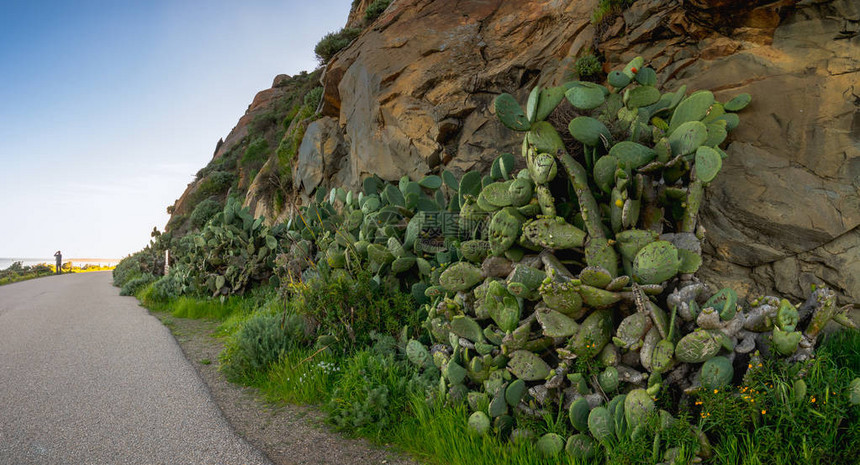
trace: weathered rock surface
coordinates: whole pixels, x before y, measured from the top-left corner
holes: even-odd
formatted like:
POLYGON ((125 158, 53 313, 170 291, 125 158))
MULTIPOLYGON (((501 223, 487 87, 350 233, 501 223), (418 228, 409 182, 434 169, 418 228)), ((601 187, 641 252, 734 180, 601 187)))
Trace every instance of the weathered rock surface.
POLYGON ((466 2, 443 0, 395 1, 383 15, 349 47, 340 53, 328 64, 323 80, 325 92, 322 114, 338 119, 349 144, 348 185, 356 188, 361 177, 373 173, 390 180, 406 175, 416 178, 444 164, 456 171, 486 167, 494 155, 517 148, 519 136, 500 126, 491 113, 492 99, 501 92, 515 92, 523 98, 543 70, 557 67, 568 55, 570 43, 589 23, 588 16, 596 2, 514 2, 501 0, 466 2))
MULTIPOLYGON (((825 282, 840 291, 843 300, 860 302, 860 91, 860 38, 857 34, 860 5, 855 1, 639 0, 621 15, 595 27, 588 20, 597 1, 506 1, 398 0, 350 46, 329 62, 322 81, 325 89, 323 114, 338 120, 344 145, 333 144, 348 153, 332 173, 313 183, 328 187, 330 175, 354 188, 362 177, 373 172, 391 181, 405 175, 415 178, 442 167, 457 171, 485 167, 499 152, 518 150, 519 136, 497 124, 490 104, 497 93, 510 92, 523 101, 532 85, 557 83, 566 78, 575 59, 594 46, 604 55, 609 70, 640 54, 655 69, 666 88, 713 89, 722 101, 745 91, 754 96, 753 104, 743 112, 741 127, 733 134, 723 172, 708 190, 708 200, 702 215, 708 233, 706 278, 715 285, 730 285, 756 292, 778 292, 800 299, 812 282, 825 282)), ((298 171, 319 172, 319 160, 341 159, 324 150, 306 152, 298 171)))

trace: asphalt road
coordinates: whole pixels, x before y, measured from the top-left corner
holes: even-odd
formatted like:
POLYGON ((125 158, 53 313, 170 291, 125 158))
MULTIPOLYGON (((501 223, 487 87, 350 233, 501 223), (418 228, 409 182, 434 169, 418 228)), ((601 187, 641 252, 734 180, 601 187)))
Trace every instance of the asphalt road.
POLYGON ((221 465, 270 463, 263 455, 234 433, 223 417, 194 368, 186 359, 168 329, 130 297, 119 297, 117 288, 111 286, 110 271, 42 278, 0 287, 0 464, 147 464, 194 464, 221 465))

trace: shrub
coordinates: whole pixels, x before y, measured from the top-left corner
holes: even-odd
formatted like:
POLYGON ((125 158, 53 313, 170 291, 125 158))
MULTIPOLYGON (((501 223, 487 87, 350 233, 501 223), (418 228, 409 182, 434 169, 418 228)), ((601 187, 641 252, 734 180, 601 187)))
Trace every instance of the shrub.
POLYGON ((304 96, 303 101, 304 105, 315 111, 319 104, 322 98, 323 93, 323 89, 321 86, 315 88, 311 90, 304 96))
POLYGON ((227 191, 232 183, 235 177, 233 173, 225 171, 211 171, 200 183, 197 188, 198 194, 201 198, 223 193, 227 191))
POLYGON ((379 17, 391 3, 391 0, 375 0, 365 9, 365 20, 369 23, 373 21, 379 17))
POLYGON ((267 153, 269 147, 266 139, 262 137, 257 137, 251 141, 246 149, 241 161, 242 165, 245 166, 253 164, 257 164, 261 165, 265 161, 267 153))
POLYGON ((140 261, 143 250, 127 257, 120 261, 112 273, 113 277, 114 285, 120 287, 124 286, 128 281, 140 275, 141 273, 141 266, 140 261))
POLYGON ((413 330, 418 328, 419 318, 413 296, 376 285, 367 273, 358 273, 354 279, 342 275, 327 281, 320 278, 314 279, 306 284, 293 284, 287 289, 295 303, 296 312, 310 318, 316 325, 316 334, 333 336, 345 348, 367 347, 371 342, 371 333, 376 332, 397 336, 406 324, 413 330))
POLYGON ((144 273, 128 280, 125 284, 123 284, 120 291, 120 295, 125 296, 133 296, 140 290, 156 280, 156 276, 150 273, 144 273))
POLYGON ((314 49, 317 58, 322 65, 326 64, 335 54, 350 44, 361 33, 361 29, 357 28, 344 28, 339 31, 326 34, 317 44, 314 49))
POLYGON ((590 53, 577 59, 574 65, 579 78, 584 79, 595 77, 601 72, 601 65, 597 57, 590 53))
POLYGON ((193 228, 201 228, 214 216, 218 213, 223 210, 223 205, 219 202, 213 199, 206 199, 199 203, 194 209, 190 217, 190 221, 193 228))
POLYGON ((221 356, 222 370, 229 379, 238 381, 252 379, 256 374, 265 372, 272 363, 276 362, 283 353, 298 343, 306 342, 304 322, 301 317, 294 315, 267 314, 262 312, 254 315, 246 321, 239 331, 229 340, 221 356))

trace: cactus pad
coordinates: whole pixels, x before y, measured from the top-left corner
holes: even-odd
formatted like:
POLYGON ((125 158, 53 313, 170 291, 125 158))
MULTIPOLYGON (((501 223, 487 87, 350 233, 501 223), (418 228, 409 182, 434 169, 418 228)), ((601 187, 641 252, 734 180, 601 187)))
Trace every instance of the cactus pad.
POLYGON ((734 375, 734 370, 731 362, 728 358, 721 356, 716 356, 706 361, 702 366, 700 374, 701 383, 705 388, 712 389, 718 388, 727 385, 731 382, 734 375))
POLYGON ((588 417, 591 410, 590 406, 584 397, 580 397, 572 402, 568 410, 568 413, 571 423, 579 432, 584 433, 588 431, 588 417))
POLYGON ((687 363, 701 363, 711 358, 717 354, 721 347, 721 338, 716 336, 712 332, 704 330, 697 330, 683 337, 677 344, 675 351, 676 356, 679 361, 687 363))
POLYGON ((495 108, 496 114, 501 122, 507 127, 516 131, 528 131, 531 126, 530 122, 522 108, 513 96, 504 92, 495 99, 495 108))
POLYGON ((660 92, 655 87, 649 86, 640 86, 629 91, 628 96, 627 104, 629 108, 636 108, 649 106, 659 101, 661 96, 660 92))
POLYGON ((726 321, 732 319, 736 313, 738 296, 734 290, 730 288, 724 288, 716 293, 707 300, 704 306, 705 308, 710 307, 715 309, 719 313, 722 320, 726 321))
POLYGON ((481 269, 467 262, 458 262, 447 268, 440 276, 440 285, 451 292, 458 292, 468 290, 478 284, 482 279, 481 269))
POLYGON ((606 288, 613 280, 613 278, 609 271, 602 267, 598 266, 589 266, 580 271, 580 279, 584 284, 598 288, 606 288))
POLYGON ((659 284, 671 278, 676 275, 681 264, 676 247, 667 241, 655 241, 645 246, 636 254, 633 264, 633 277, 639 284, 659 284))
POLYGON ((601 122, 593 118, 584 116, 580 116, 571 120, 568 127, 569 131, 574 138, 585 145, 595 147, 599 145, 601 140, 601 135, 607 139, 611 140, 612 136, 607 127, 601 122))
POLYGON ((564 151, 564 144, 559 134, 551 124, 545 121, 539 121, 532 125, 531 129, 527 135, 528 142, 540 153, 547 153, 554 154, 560 150, 564 151))
POLYGON ((579 327, 575 320, 568 317, 561 313, 554 310, 544 308, 535 310, 537 319, 543 329, 543 335, 550 337, 568 337, 574 335, 578 331, 579 327))
POLYGON ((615 427, 615 423, 608 409, 602 406, 598 406, 590 411, 587 422, 589 431, 591 434, 597 441, 605 443, 611 441, 614 437, 615 427))
POLYGON ((786 299, 782 299, 779 304, 776 316, 775 323, 777 327, 784 331, 794 331, 799 320, 799 314, 796 308, 786 299))
MULTIPOLYGON (((682 124, 689 122, 699 122, 707 115, 710 108, 715 102, 713 94, 709 91, 699 91, 694 93, 679 103, 672 115, 669 125, 669 135, 673 134, 682 124)), ((683 97, 683 92, 680 96, 683 97)))
POLYGON ((585 239, 586 233, 578 228, 566 223, 561 217, 555 218, 542 218, 528 222, 523 227, 523 236, 534 244, 547 248, 556 249, 568 249, 582 246, 585 239))
POLYGON ((615 176, 619 161, 616 157, 610 154, 600 158, 595 162, 593 172, 595 182, 600 189, 606 193, 610 192, 615 183, 615 176))
POLYGON ((623 88, 630 84, 633 79, 622 72, 615 70, 617 71, 612 71, 608 74, 607 79, 608 83, 617 89, 623 88))
POLYGON ((521 379, 516 379, 509 384, 505 390, 505 399, 509 406, 516 407, 521 401, 525 393, 527 388, 525 382, 521 379))
POLYGON ((626 420, 628 428, 632 430, 636 429, 639 425, 646 425, 649 415, 656 411, 654 402, 649 394, 643 389, 634 389, 628 393, 624 401, 624 416, 626 420))
POLYGON ((557 434, 553 433, 547 433, 538 440, 535 447, 539 455, 545 458, 551 458, 556 457, 564 450, 565 442, 563 438, 557 434))
POLYGON ((655 159, 658 154, 653 149, 637 143, 629 141, 621 141, 614 145, 610 150, 609 154, 615 157, 627 169, 634 170, 649 163, 655 159))
POLYGON ((457 315, 451 321, 451 331, 455 334, 468 340, 474 342, 483 342, 484 340, 483 333, 480 327, 476 321, 469 317, 461 315, 457 315))
POLYGON ((493 254, 497 256, 501 255, 510 248, 519 237, 522 229, 522 221, 519 214, 516 210, 504 209, 494 214, 489 227, 491 250, 493 254))
POLYGON ((573 351, 580 357, 589 359, 600 353, 604 346, 610 341, 612 328, 612 320, 609 311, 603 310, 599 310, 591 313, 582 323, 579 330, 573 340, 572 345, 573 351))
POLYGON ((487 434, 490 430, 490 419, 487 414, 482 411, 476 411, 469 417, 468 424, 471 431, 476 434, 482 436, 487 434))
POLYGON ((707 128, 704 124, 698 121, 692 121, 684 123, 674 130, 668 138, 673 155, 686 155, 694 152, 707 141, 708 137, 707 128))
POLYGON ((565 93, 565 96, 574 107, 580 110, 590 110, 598 107, 605 102, 604 92, 600 89, 592 87, 574 86, 565 93))
POLYGON ((535 354, 531 352, 523 350, 519 350, 512 353, 508 364, 508 368, 516 377, 525 381, 534 381, 546 379, 550 372, 550 366, 535 354))
POLYGON ((549 307, 575 319, 580 318, 584 312, 582 299, 575 285, 571 282, 565 282, 551 281, 543 283, 539 290, 544 303, 549 307))
POLYGON ((725 110, 734 112, 739 111, 743 109, 751 102, 751 98, 750 94, 746 93, 742 93, 732 99, 724 105, 725 110))
POLYGON ((790 355, 795 352, 802 337, 801 333, 797 331, 784 331, 777 327, 774 327, 772 334, 772 339, 773 345, 777 352, 783 355, 790 355))
POLYGON ((533 161, 529 167, 529 172, 533 181, 538 184, 545 184, 553 180, 557 174, 557 163, 555 157, 546 153, 540 153, 535 156, 533 161))
POLYGON ((697 178, 703 182, 708 183, 712 181, 720 171, 722 164, 722 160, 719 153, 711 147, 701 146, 696 150, 695 161, 695 170, 697 178))

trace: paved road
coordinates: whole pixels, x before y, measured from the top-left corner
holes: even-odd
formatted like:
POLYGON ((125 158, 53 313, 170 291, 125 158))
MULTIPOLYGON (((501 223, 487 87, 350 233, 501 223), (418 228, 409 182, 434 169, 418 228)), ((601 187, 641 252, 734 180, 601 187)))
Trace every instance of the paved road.
POLYGON ((185 358, 169 331, 130 297, 119 297, 117 288, 111 286, 110 271, 35 279, 0 287, 0 464, 171 464, 269 464, 264 456, 235 434, 224 419, 193 367, 185 358))

